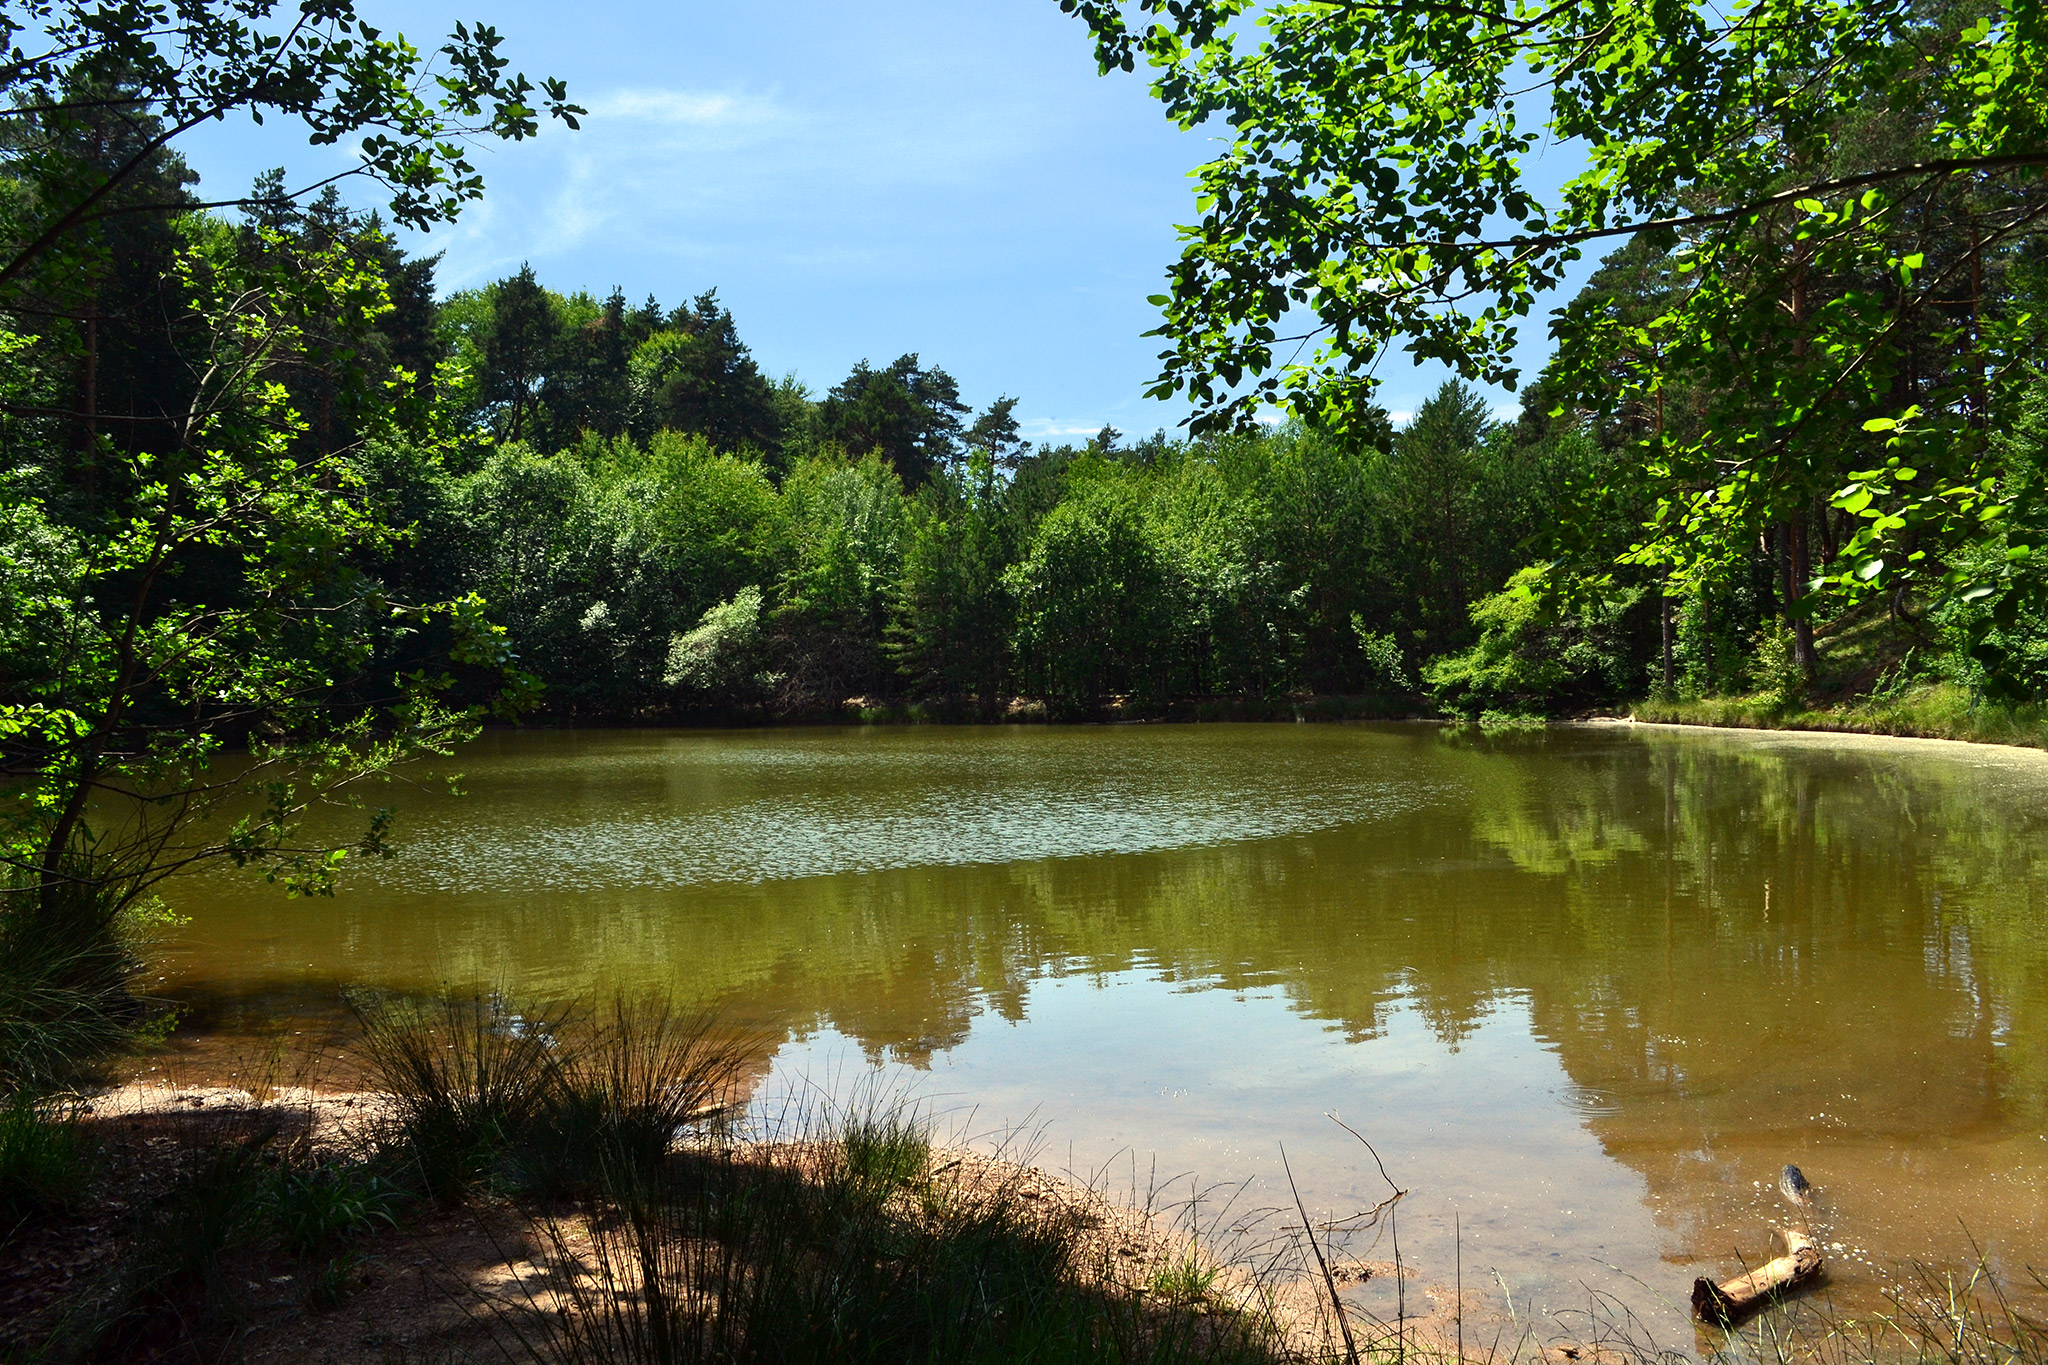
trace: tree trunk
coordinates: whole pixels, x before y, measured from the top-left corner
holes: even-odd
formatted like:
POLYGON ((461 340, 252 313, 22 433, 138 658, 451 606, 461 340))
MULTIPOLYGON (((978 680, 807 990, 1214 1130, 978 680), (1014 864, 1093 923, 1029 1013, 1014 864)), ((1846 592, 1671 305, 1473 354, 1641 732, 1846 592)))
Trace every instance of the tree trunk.
POLYGON ((1716 692, 1714 677, 1714 660, 1710 595, 1702 591, 1700 598, 1703 687, 1707 695, 1716 692))
MULTIPOLYGON (((1806 593, 1806 585, 1811 576, 1807 526, 1804 516, 1796 517, 1790 525, 1790 546, 1789 565, 1792 587, 1797 596, 1791 599, 1795 602, 1803 600, 1806 593)), ((1792 621, 1795 644, 1795 660, 1805 678, 1810 682, 1817 671, 1818 658, 1814 643, 1812 618, 1809 614, 1799 613, 1792 621)))
POLYGON ((1667 595, 1661 597, 1661 648, 1662 686, 1666 697, 1673 695, 1675 688, 1674 655, 1674 604, 1672 598, 1667 595))

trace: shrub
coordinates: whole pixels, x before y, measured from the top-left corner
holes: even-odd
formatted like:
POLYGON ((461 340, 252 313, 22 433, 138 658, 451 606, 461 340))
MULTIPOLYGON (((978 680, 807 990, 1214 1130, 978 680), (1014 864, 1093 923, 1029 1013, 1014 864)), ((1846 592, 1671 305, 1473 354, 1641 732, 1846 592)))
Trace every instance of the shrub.
POLYGON ((1796 658, 1793 629, 1781 618, 1771 618, 1760 626, 1753 640, 1750 673, 1752 687, 1768 705, 1782 709, 1792 706, 1804 693, 1806 680, 1796 658))
POLYGON ((1640 675, 1639 663, 1631 656, 1627 617, 1645 597, 1643 589, 1614 590, 1586 584, 1580 598, 1567 602, 1555 597, 1539 567, 1518 571, 1504 590, 1479 600, 1469 614, 1481 637, 1470 649, 1433 660, 1422 671, 1438 707, 1464 717, 1487 711, 1543 712, 1571 702, 1589 702, 1626 693, 1640 675))
POLYGON ((694 628, 671 639, 662 682, 705 700, 754 700, 766 695, 780 679, 765 669, 765 644, 761 624, 762 593, 760 587, 749 584, 728 600, 708 609, 694 628))

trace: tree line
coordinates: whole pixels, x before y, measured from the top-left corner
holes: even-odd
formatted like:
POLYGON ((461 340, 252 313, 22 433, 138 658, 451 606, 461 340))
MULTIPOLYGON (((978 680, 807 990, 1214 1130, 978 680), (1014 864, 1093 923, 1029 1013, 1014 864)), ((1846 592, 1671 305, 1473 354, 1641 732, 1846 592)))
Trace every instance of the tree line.
MULTIPOLYGON (((1300 421, 1187 439, 1102 431, 1086 442, 1032 445, 1021 438, 1012 397, 972 412, 946 370, 909 354, 881 367, 864 361, 822 393, 763 373, 713 291, 674 308, 549 290, 527 270, 446 299, 433 332, 443 417, 459 435, 446 451, 389 443, 362 457, 368 494, 407 527, 412 547, 385 570, 407 597, 480 593, 550 716, 567 720, 835 714, 848 697, 931 703, 960 716, 1004 714, 1019 697, 1080 717, 1114 704, 1139 715, 1189 696, 1273 701, 1297 693, 1373 694, 1399 710, 1420 707, 1450 660, 1478 639, 1473 606, 1507 588, 1603 456, 1580 428, 1498 422, 1471 388, 1449 383, 1399 429, 1381 413, 1369 431, 1336 433, 1300 421)), ((1532 690, 1460 675, 1435 690, 1448 704, 1563 705, 1622 694, 1641 680, 1642 594, 1629 588, 1559 626, 1585 666, 1532 690)))

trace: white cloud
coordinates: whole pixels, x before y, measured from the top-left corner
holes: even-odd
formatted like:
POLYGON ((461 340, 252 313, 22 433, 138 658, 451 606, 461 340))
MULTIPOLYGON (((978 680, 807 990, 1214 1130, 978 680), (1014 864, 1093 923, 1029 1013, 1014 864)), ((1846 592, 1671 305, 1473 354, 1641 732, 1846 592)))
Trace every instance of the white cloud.
POLYGON ((675 90, 622 89, 597 98, 589 107, 589 122, 600 127, 608 120, 631 121, 681 127, 767 127, 791 122, 794 115, 771 98, 730 93, 703 93, 675 90))
POLYGON ((995 104, 939 117, 924 93, 910 93, 893 105, 840 106, 787 99, 778 91, 621 87, 588 97, 581 131, 554 130, 535 142, 491 149, 480 166, 492 188, 486 204, 471 208, 456 231, 425 246, 449 252, 439 278, 447 288, 482 283, 529 259, 537 265, 601 239, 612 254, 709 262, 738 252, 774 260, 789 273, 828 276, 848 271, 929 272, 937 237, 950 243, 963 226, 986 228, 974 211, 1043 135, 1022 111, 995 104))
POLYGON ((1104 424, 1100 421, 1085 423, 1078 422, 1071 418, 1064 419, 1046 418, 1027 418, 1020 421, 1020 432, 1026 439, 1034 441, 1054 441, 1075 438, 1091 438, 1100 432, 1104 424))

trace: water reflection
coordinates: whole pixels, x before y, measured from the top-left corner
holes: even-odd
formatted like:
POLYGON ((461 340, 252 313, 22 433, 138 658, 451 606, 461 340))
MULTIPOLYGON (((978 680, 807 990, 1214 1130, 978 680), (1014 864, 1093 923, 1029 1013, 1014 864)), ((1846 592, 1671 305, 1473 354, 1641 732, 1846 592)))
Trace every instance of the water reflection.
MULTIPOLYGON (((173 956, 179 989, 259 1015, 286 996, 329 998, 342 981, 408 987, 484 978, 553 994, 662 984, 788 1039, 779 1066, 824 1067, 842 1050, 926 1070, 935 1096, 997 1116, 1049 1119, 1048 1140, 1085 1169, 1128 1149, 1215 1178, 1272 1179, 1283 1140, 1315 1201, 1365 1200, 1378 1178, 1324 1111, 1364 1126, 1417 1195, 1411 1252, 1441 1270, 1455 1208, 1474 1257, 1559 1303, 1597 1272, 1634 1303, 1682 1290, 1688 1261, 1757 1252, 1778 1165, 1795 1160, 1827 1188, 1836 1238, 1876 1259, 1962 1253, 1961 1224, 2011 1262, 2048 1247, 2048 951, 2039 860, 2048 765, 2031 755, 1608 727, 1479 742, 1416 727, 1272 727, 495 735, 467 755, 469 799, 410 807, 407 856, 365 872, 331 904, 291 904, 226 878, 188 884, 179 900, 194 922, 173 956)), ((1849 1251, 1838 1279, 1851 1297, 1875 1286, 1849 1251)))

